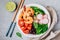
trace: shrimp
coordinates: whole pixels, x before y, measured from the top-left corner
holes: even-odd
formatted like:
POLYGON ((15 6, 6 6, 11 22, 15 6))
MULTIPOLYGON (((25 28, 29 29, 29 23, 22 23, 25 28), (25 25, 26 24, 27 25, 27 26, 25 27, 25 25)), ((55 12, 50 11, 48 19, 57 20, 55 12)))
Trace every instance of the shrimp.
POLYGON ((21 14, 19 15, 19 19, 24 19, 26 23, 32 23, 33 22, 33 18, 32 17, 34 14, 34 10, 32 8, 28 7, 29 8, 24 8, 27 10, 23 10, 21 14))
POLYGON ((26 22, 25 20, 25 23, 29 23, 28 24, 33 22, 33 18, 31 17, 27 17, 26 21, 27 20, 26 22))
POLYGON ((24 20, 26 20, 28 16, 26 15, 28 14, 24 14, 23 17, 24 20))
POLYGON ((32 8, 28 7, 27 9, 26 7, 26 13, 31 16, 35 15, 34 14, 34 10, 32 8))
POLYGON ((22 11, 20 15, 19 14, 19 19, 22 20, 23 18, 24 13, 22 11))

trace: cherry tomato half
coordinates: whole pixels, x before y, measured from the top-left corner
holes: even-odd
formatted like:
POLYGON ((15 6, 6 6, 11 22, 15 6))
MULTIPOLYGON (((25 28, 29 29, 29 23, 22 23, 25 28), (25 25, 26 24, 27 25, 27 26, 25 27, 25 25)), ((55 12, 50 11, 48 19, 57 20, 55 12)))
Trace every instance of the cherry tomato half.
POLYGON ((30 24, 28 25, 32 27, 32 24, 30 24))
POLYGON ((18 25, 20 26, 24 26, 24 21, 18 20, 18 25))
POLYGON ((32 30, 30 29, 33 27, 29 26, 27 28, 28 30, 32 30))
POLYGON ((26 27, 22 26, 24 27, 20 27, 22 31, 25 31, 26 29, 26 27))
POLYGON ((25 27, 28 27, 28 25, 29 24, 25 23, 25 27))
POLYGON ((22 32, 26 33, 24 34, 29 34, 29 30, 26 30, 22 32))

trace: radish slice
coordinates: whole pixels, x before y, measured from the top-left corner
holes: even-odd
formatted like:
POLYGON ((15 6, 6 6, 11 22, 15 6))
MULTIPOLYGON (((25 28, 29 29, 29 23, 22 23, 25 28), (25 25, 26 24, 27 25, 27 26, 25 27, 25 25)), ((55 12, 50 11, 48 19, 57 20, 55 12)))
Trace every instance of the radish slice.
POLYGON ((42 16, 45 18, 48 18, 48 16, 46 15, 42 16))
POLYGON ((42 21, 43 24, 47 24, 48 23, 48 19, 46 18, 45 17, 42 21))
POLYGON ((39 21, 39 24, 47 24, 48 23, 48 19, 46 18, 42 19, 39 21))
POLYGON ((48 22, 48 16, 46 15, 38 14, 37 16, 37 20, 39 20, 35 22, 38 22, 40 24, 47 24, 48 22))
POLYGON ((37 19, 40 19, 38 20, 42 19, 42 14, 38 14, 37 17, 37 19))
POLYGON ((43 24, 43 20, 41 20, 40 19, 39 24, 43 24))

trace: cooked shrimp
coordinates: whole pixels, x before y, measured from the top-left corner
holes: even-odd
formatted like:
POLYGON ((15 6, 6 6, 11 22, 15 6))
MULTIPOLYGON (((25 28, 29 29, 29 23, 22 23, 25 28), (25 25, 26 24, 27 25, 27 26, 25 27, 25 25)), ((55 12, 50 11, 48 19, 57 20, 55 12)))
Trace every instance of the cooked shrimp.
POLYGON ((26 21, 27 19, 27 21, 24 22, 26 23, 32 23, 33 22, 33 18, 31 17, 27 17, 26 21))
POLYGON ((30 7, 26 8, 27 15, 28 14, 31 16, 35 15, 34 14, 34 10, 31 8, 30 7))
POLYGON ((23 14, 23 12, 19 15, 19 19, 23 19, 24 12, 23 14))
POLYGON ((24 20, 27 20, 27 16, 28 18, 27 14, 24 14, 23 17, 24 20))
POLYGON ((32 8, 28 7, 29 8, 24 8, 27 10, 23 10, 21 14, 19 15, 19 19, 23 19, 27 22, 25 23, 32 23, 33 22, 33 18, 32 17, 34 14, 34 10, 32 8))

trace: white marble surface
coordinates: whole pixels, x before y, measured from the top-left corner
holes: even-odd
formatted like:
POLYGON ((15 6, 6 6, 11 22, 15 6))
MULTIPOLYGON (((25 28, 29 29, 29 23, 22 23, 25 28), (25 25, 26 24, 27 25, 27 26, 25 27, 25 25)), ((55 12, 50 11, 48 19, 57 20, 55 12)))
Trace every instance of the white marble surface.
MULTIPOLYGON (((17 27, 16 25, 12 38, 11 36, 11 39, 8 35, 8 37, 5 36, 10 24, 12 20, 11 20, 13 16, 14 12, 8 12, 5 8, 6 3, 10 1, 13 1, 11 0, 0 0, 0 40, 26 40, 26 38, 24 39, 22 39, 16 36, 16 32, 20 32, 19 31, 17 27)), ((53 30, 56 31, 54 30, 59 30, 60 28, 60 0, 25 0, 24 5, 32 3, 35 3, 40 4, 46 7, 47 6, 53 6, 51 7, 55 8, 56 11, 58 16, 58 21, 53 30)), ((12 0, 18 4, 20 0, 12 0)))

